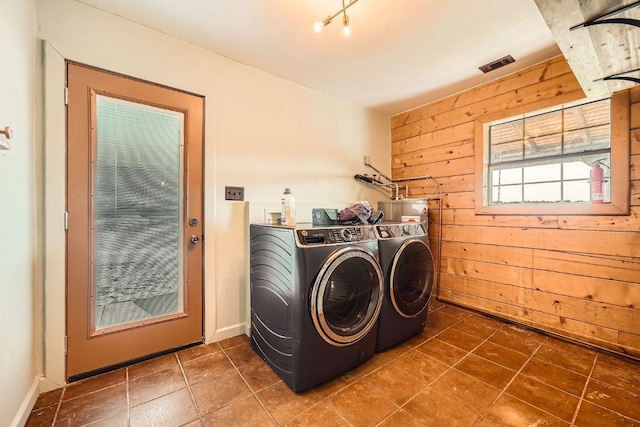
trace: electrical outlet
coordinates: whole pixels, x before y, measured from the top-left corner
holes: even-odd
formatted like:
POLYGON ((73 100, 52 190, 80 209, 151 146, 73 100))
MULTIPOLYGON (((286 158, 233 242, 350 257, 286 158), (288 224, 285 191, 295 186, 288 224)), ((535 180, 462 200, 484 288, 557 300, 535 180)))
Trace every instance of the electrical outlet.
POLYGON ((226 186, 225 187, 225 200, 242 201, 244 201, 244 187, 226 186))

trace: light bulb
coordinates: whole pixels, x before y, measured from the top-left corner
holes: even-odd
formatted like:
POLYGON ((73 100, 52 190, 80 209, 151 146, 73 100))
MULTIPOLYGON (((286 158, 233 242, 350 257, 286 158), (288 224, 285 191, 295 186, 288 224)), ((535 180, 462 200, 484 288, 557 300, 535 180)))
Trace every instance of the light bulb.
POLYGON ((348 37, 352 33, 352 29, 351 29, 348 16, 345 14, 343 18, 343 29, 342 29, 344 36, 348 37))
POLYGON ((315 33, 319 33, 323 30, 324 26, 323 22, 319 21, 318 21, 313 24, 313 29, 315 33))

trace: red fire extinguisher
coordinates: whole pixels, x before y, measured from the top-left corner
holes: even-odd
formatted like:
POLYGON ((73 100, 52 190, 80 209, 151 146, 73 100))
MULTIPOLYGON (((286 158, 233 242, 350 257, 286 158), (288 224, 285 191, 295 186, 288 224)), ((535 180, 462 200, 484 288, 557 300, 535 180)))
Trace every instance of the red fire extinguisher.
POLYGON ((604 170, 600 166, 598 161, 592 163, 592 168, 590 174, 590 186, 591 204, 604 204, 604 199, 603 186, 604 170))

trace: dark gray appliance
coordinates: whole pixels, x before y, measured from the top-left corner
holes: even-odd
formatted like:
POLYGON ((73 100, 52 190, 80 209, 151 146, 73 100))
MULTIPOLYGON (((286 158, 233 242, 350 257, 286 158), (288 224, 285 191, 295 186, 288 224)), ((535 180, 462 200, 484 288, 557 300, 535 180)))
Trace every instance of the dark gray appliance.
POLYGON ((382 351, 396 345, 421 332, 424 328, 427 320, 428 306, 433 291, 434 281, 434 261, 425 227, 421 221, 417 223, 383 223, 375 226, 379 242, 380 261, 385 279, 385 292, 379 319, 377 347, 377 351, 382 351))
POLYGON ((378 241, 372 226, 286 228, 281 226, 251 224, 250 229, 250 259, 251 341, 253 349, 263 358, 291 389, 297 392, 313 387, 336 377, 370 358, 376 351, 377 321, 382 302, 384 281, 378 258, 378 241))

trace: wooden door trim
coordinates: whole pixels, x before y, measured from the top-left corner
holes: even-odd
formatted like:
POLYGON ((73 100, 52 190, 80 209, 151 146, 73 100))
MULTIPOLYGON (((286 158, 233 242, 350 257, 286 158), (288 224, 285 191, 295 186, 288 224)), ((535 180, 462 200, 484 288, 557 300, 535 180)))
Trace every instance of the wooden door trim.
MULTIPOLYGON (((196 260, 184 265, 185 282, 195 281, 184 289, 184 313, 162 317, 157 321, 144 320, 126 325, 129 332, 146 326, 149 333, 138 333, 136 339, 124 338, 115 334, 124 328, 104 328, 95 333, 94 310, 88 290, 83 291, 74 287, 76 283, 87 282, 94 284, 93 270, 90 266, 93 249, 90 245, 96 240, 88 234, 96 232, 90 227, 94 220, 94 198, 88 194, 95 193, 95 177, 93 171, 95 160, 96 123, 90 112, 92 107, 87 101, 88 95, 95 111, 96 94, 103 94, 125 100, 184 113, 184 174, 182 199, 183 233, 182 240, 183 256, 194 249, 187 240, 190 233, 203 237, 204 204, 203 199, 203 144, 204 98, 190 93, 68 61, 67 66, 67 83, 71 80, 82 89, 69 90, 67 169, 67 209, 70 213, 69 229, 67 233, 67 276, 66 327, 68 339, 68 351, 66 359, 66 378, 72 377, 107 366, 121 364, 124 360, 115 360, 108 354, 121 347, 125 348, 141 344, 150 346, 149 355, 203 340, 204 323, 203 284, 203 252, 202 239, 197 249, 200 255, 196 260), (172 345, 171 335, 182 334, 176 325, 180 320, 197 325, 198 332, 186 338, 191 341, 172 345), (84 354, 77 350, 79 338, 86 340, 93 339, 97 346, 92 352, 100 366, 87 365, 84 354), (91 83, 91 79, 96 77, 96 73, 105 78, 107 86, 91 83), (74 126, 76 122, 86 123, 90 128, 90 144, 81 143, 87 139, 86 126, 74 126), (85 162, 90 158, 89 168, 75 167, 73 163, 81 158, 85 162), (186 220, 191 217, 199 218, 197 227, 189 227, 186 220), (80 261, 71 259, 70 253, 87 253, 80 261), (92 327, 76 320, 79 315, 91 320, 92 327), (201 189, 195 198, 188 192, 197 187, 201 189), (70 109, 78 106, 81 110, 80 114, 74 109, 73 118, 70 109), (164 331, 161 335, 156 332, 161 327, 164 331), (147 101, 143 102, 139 99, 144 97, 147 101)), ((141 354, 130 358, 132 360, 146 356, 141 354)))

